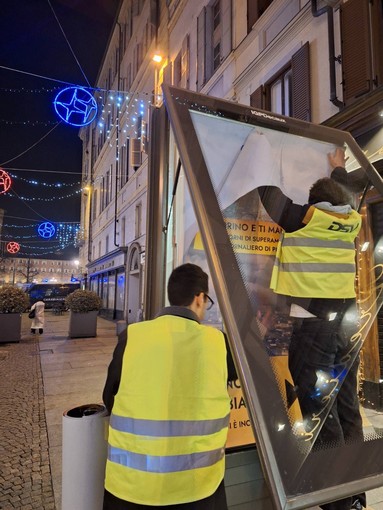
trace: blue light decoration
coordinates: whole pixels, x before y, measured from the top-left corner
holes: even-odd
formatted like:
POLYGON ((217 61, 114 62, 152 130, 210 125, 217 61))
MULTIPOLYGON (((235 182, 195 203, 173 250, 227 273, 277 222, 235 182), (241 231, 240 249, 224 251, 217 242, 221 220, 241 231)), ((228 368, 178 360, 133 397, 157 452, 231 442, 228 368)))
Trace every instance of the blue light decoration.
POLYGON ((81 127, 90 124, 95 118, 97 114, 97 104, 95 99, 89 91, 81 87, 67 87, 59 92, 56 96, 54 102, 55 111, 60 118, 70 125, 81 127))
POLYGON ((45 239, 49 239, 53 237, 54 236, 56 232, 56 228, 55 227, 52 223, 48 222, 44 222, 38 225, 38 232, 39 236, 45 239))

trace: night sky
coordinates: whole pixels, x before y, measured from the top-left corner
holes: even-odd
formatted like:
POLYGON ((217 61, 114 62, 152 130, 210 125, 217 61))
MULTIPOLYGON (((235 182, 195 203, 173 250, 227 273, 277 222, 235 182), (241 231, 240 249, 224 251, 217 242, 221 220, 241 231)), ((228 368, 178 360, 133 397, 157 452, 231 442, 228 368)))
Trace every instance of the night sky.
POLYGON ((78 222, 80 217, 80 187, 81 175, 81 142, 78 136, 79 128, 62 123, 54 110, 53 102, 58 92, 67 86, 64 82, 81 86, 94 85, 120 0, 19 0, 12 2, 2 2, 0 22, 0 167, 14 176, 10 192, 0 195, 0 208, 5 210, 2 243, 3 253, 7 242, 16 240, 21 246, 19 256, 54 258, 73 258, 77 251, 72 245, 62 250, 59 240, 72 222, 78 222), (38 236, 37 226, 47 221, 52 222, 61 234, 49 240, 38 236))

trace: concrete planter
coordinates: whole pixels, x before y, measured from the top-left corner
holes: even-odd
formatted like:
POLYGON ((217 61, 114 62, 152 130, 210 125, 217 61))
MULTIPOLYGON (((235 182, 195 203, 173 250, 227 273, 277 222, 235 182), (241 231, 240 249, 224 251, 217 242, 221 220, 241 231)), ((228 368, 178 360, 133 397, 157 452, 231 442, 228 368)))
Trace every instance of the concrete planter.
POLYGON ((0 343, 19 342, 21 338, 21 327, 22 315, 19 313, 5 313, 0 315, 0 343))
POLYGON ((70 338, 91 337, 97 337, 97 319, 98 311, 92 311, 83 313, 79 312, 74 312, 70 311, 69 320, 69 331, 68 335, 70 338))

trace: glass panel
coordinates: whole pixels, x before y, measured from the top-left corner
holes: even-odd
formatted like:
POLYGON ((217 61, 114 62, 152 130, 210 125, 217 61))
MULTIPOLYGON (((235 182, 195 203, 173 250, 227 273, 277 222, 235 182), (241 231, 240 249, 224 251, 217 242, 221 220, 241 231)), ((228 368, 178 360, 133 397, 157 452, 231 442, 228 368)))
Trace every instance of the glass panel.
POLYGON ((125 286, 125 273, 118 273, 117 276, 117 283, 116 304, 116 310, 124 311, 124 308, 125 286))
POLYGON ((358 380, 366 366, 359 367, 359 351, 374 321, 381 304, 380 286, 382 273, 378 258, 374 259, 378 244, 371 234, 368 206, 360 204, 367 175, 376 188, 376 195, 382 194, 383 182, 349 134, 180 90, 165 87, 165 98, 190 192, 190 200, 184 195, 184 203, 192 202, 196 220, 185 211, 185 247, 190 257, 199 257, 203 245, 245 395, 263 464, 277 508, 302 508, 333 500, 382 483, 383 449, 379 428, 372 425, 379 415, 358 401, 358 380), (334 180, 316 181, 330 176, 332 168, 340 163, 330 161, 339 146, 346 151, 347 188, 334 197, 334 180), (362 457, 370 462, 357 462, 362 457))
POLYGON ((102 308, 107 309, 108 297, 108 279, 106 274, 104 274, 99 276, 99 287, 101 291, 100 298, 101 296, 102 302, 102 308))
POLYGON ((292 111, 292 70, 288 70, 284 76, 284 115, 289 116, 291 115, 292 111))
MULTIPOLYGON (((354 240, 361 226, 361 217, 348 205, 332 207, 325 200, 330 193, 324 189, 323 210, 311 209, 307 206, 309 189, 319 177, 329 177, 331 170, 326 156, 336 150, 335 145, 315 140, 305 140, 305 150, 299 150, 302 140, 299 136, 265 128, 254 127, 192 111, 191 117, 207 166, 238 264, 272 367, 285 404, 290 426, 299 443, 299 448, 307 454, 315 443, 316 448, 350 439, 363 441, 362 420, 356 399, 358 364, 357 355, 367 331, 355 301, 355 253, 354 240), (342 384, 347 385, 347 394, 355 395, 355 406, 349 404, 348 415, 350 422, 346 432, 342 426, 342 418, 335 415, 334 401, 337 396, 339 403, 345 390, 340 391, 342 384), (315 214, 315 232, 311 233, 308 224, 299 236, 297 232, 308 222, 305 214, 315 214), (320 238, 315 238, 322 221, 326 221, 326 229, 320 238), (279 245, 283 226, 285 230, 283 244, 279 245), (349 285, 349 290, 335 290, 340 286, 349 285), (341 257, 339 264, 331 258, 341 257), (222 147, 223 133, 226 141, 222 147), (296 205, 291 207, 291 199, 296 205)), ((349 201, 354 204, 358 198, 354 196, 349 201)))
POLYGON ((115 305, 115 300, 116 274, 114 271, 113 273, 109 273, 108 278, 108 309, 109 309, 113 310, 115 305))
MULTIPOLYGON (((170 219, 175 222, 174 234, 171 238, 175 246, 168 246, 166 253, 168 272, 167 278, 169 277, 174 262, 174 266, 189 262, 200 266, 209 276, 209 296, 215 301, 211 309, 206 311, 203 322, 221 330, 225 330, 221 313, 218 303, 213 281, 211 277, 205 251, 193 209, 192 201, 183 170, 181 169, 178 181, 176 200, 170 219), (174 247, 177 247, 176 260, 173 262, 174 247)), ((227 449, 253 444, 254 438, 240 382, 240 380, 228 382, 228 389, 231 399, 231 412, 228 437, 226 445, 227 449)), ((171 180, 175 179, 172 174, 171 180)))
POLYGON ((275 113, 282 114, 283 112, 282 107, 283 109, 282 96, 282 84, 281 80, 279 80, 272 84, 270 88, 271 102, 271 110, 275 113))

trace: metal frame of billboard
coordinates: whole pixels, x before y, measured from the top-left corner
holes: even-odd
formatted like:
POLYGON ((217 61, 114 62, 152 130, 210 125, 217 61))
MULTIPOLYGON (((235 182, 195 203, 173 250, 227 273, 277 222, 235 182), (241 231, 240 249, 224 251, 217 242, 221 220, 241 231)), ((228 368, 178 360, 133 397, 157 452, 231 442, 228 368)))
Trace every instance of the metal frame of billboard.
POLYGON ((231 348, 244 392, 265 476, 268 482, 275 506, 279 509, 300 509, 334 500, 382 485, 383 481, 383 438, 370 441, 302 454, 291 428, 286 426, 286 413, 262 338, 257 321, 236 260, 190 113, 194 111, 247 124, 294 134, 309 139, 328 142, 340 146, 346 143, 372 184, 383 196, 383 181, 350 134, 342 131, 282 116, 208 96, 163 85, 164 100, 192 198, 194 209, 223 318, 228 334, 231 348))

